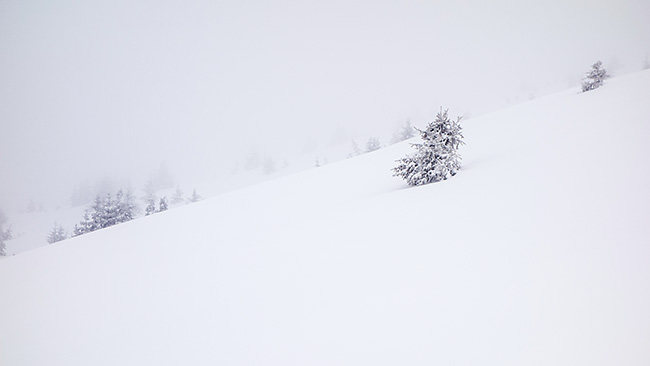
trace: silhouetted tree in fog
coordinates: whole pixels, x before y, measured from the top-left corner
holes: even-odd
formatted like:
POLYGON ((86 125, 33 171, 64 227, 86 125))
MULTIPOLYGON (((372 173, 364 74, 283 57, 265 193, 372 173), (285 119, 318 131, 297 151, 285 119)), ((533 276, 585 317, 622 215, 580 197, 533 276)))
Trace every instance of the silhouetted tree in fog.
POLYGON ((172 206, 173 205, 185 202, 184 201, 183 196, 183 193, 179 186, 177 186, 175 191, 172 197, 171 202, 172 206))
POLYGON ((370 152, 375 151, 381 148, 381 145, 378 139, 374 137, 370 137, 372 138, 369 138, 366 144, 366 152, 370 152))
POLYGON ((50 232, 47 238, 47 242, 50 244, 64 240, 67 238, 67 234, 65 230, 62 226, 55 223, 54 227, 50 232))
POLYGON ((189 203, 192 203, 197 202, 203 198, 201 196, 197 194, 196 189, 194 189, 192 193, 192 194, 188 200, 189 203))

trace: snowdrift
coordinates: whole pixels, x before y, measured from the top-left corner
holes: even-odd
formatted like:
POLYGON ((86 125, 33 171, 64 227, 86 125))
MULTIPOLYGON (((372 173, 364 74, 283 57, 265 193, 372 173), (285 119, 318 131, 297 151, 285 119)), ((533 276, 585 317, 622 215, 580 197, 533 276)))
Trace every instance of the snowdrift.
POLYGON ((494 113, 465 121, 464 169, 448 181, 412 188, 390 174, 395 160, 412 151, 407 142, 351 159, 275 180, 52 245, 0 261, 0 317, 0 365, 406 365, 650 365, 650 144, 650 71, 610 80, 601 88, 581 95, 574 89, 494 113))

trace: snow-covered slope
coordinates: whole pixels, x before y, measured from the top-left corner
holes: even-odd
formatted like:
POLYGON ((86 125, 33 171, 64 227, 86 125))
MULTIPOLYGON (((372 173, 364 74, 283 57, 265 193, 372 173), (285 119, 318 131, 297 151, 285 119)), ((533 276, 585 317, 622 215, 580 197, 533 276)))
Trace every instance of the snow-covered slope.
MULTIPOLYGON (((241 169, 233 169, 225 175, 214 176, 210 179, 186 179, 166 189, 160 189, 155 192, 155 197, 166 197, 169 202, 175 193, 177 187, 183 191, 183 197, 188 198, 194 189, 203 198, 207 198, 237 189, 306 170, 315 167, 317 159, 320 165, 324 165, 345 159, 351 153, 351 144, 346 141, 337 144, 333 143, 318 147, 314 146, 312 150, 276 162, 276 171, 266 174, 261 166, 251 170, 241 169)), ((62 226, 70 238, 73 231, 74 226, 82 220, 84 210, 90 208, 92 201, 86 205, 69 207, 65 204, 58 206, 54 209, 25 212, 4 212, 9 217, 5 226, 11 228, 13 235, 11 240, 6 241, 6 251, 8 257, 48 245, 47 239, 55 224, 62 226)), ((145 215, 144 209, 147 204, 145 190, 133 189, 129 179, 124 190, 130 190, 132 194, 139 197, 136 202, 139 206, 136 210, 135 219, 145 215)), ((115 194, 118 188, 110 193, 115 194)), ((175 208, 179 204, 169 206, 175 208)))
POLYGON ((575 89, 465 122, 464 171, 448 181, 410 189, 390 173, 394 160, 411 151, 407 143, 265 183, 93 233, 0 261, 0 365, 561 365, 646 365, 650 364, 650 148, 646 141, 650 133, 650 71, 611 80, 597 90, 579 95, 575 89))

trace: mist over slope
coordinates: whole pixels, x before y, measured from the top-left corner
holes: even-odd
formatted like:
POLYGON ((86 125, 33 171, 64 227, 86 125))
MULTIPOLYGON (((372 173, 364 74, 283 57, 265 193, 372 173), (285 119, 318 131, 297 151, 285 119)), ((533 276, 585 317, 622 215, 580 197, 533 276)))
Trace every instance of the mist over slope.
POLYGON ((320 365, 420 365, 443 364, 479 365, 647 365, 650 361, 650 202, 647 137, 650 133, 650 71, 609 80, 601 89, 581 94, 571 90, 465 121, 464 169, 450 180, 411 189, 390 174, 395 160, 413 151, 406 142, 348 160, 282 178, 96 232, 0 261, 2 365, 320 365))

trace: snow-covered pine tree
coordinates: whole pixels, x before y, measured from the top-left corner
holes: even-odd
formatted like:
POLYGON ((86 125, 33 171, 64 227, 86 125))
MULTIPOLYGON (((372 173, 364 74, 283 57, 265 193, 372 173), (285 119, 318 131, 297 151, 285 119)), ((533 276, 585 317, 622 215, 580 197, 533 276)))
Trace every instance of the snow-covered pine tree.
POLYGON ((409 139, 415 136, 415 131, 412 125, 411 124, 410 119, 408 119, 405 124, 402 128, 400 132, 402 141, 409 139))
POLYGON ((399 165, 393 169, 394 175, 404 178, 409 185, 420 185, 444 180, 456 174, 460 167, 461 158, 458 152, 459 145, 464 145, 462 131, 460 124, 461 117, 457 117, 457 121, 449 120, 448 111, 441 108, 434 121, 429 123, 424 130, 417 129, 424 143, 411 145, 418 151, 412 156, 408 156, 397 161, 399 165))
POLYGON ((104 200, 100 194, 97 194, 94 200, 90 210, 90 218, 92 222, 93 231, 104 227, 104 200))
POLYGON ((13 238, 12 230, 11 227, 6 228, 8 229, 4 229, 4 231, 2 234, 3 237, 5 241, 10 240, 13 238))
POLYGON ((592 69, 588 72, 583 80, 582 85, 582 92, 593 90, 603 85, 605 79, 609 78, 609 76, 604 68, 602 68, 602 61, 598 61, 592 65, 592 69))
POLYGON ((352 145, 352 149, 349 155, 348 154, 348 158, 360 155, 362 153, 358 145, 354 139, 353 138, 351 143, 352 145))
POLYGON ((73 228, 72 238, 73 237, 79 236, 85 234, 82 225, 78 224, 75 224, 73 228))
POLYGON ((73 237, 81 235, 94 231, 98 229, 95 225, 91 212, 87 208, 84 212, 83 217, 79 224, 75 224, 73 231, 73 237))
POLYGON ((193 189, 192 195, 188 198, 188 202, 191 203, 197 202, 203 198, 201 196, 197 194, 196 189, 193 189))
POLYGON ((168 208, 167 198, 165 197, 161 197, 159 203, 159 212, 162 212, 167 210, 168 208))
POLYGON ((144 197, 143 199, 145 203, 149 203, 148 202, 151 198, 151 197, 155 196, 156 190, 155 184, 152 178, 148 179, 144 187, 143 188, 144 193, 144 197))
POLYGON ((374 137, 370 137, 367 142, 366 145, 366 152, 371 152, 377 150, 381 148, 381 144, 378 139, 374 137))
POLYGON ((136 213, 137 206, 136 205, 136 200, 131 191, 127 188, 126 192, 120 189, 116 195, 117 214, 116 217, 116 223, 121 223, 129 221, 133 219, 136 213))
POLYGON ((154 214, 156 212, 155 199, 154 197, 151 197, 145 209, 145 214, 146 216, 154 214))
POLYGON ((185 202, 184 201, 183 197, 183 193, 179 185, 178 187, 177 185, 176 190, 173 195, 171 200, 171 204, 174 205, 185 202))
POLYGON ((118 223, 117 219, 119 214, 120 207, 118 205, 117 201, 113 199, 109 192, 106 196, 104 203, 102 215, 103 217, 103 224, 102 228, 110 227, 118 223))
POLYGON ((98 193, 95 198, 91 207, 85 211, 82 220, 74 226, 72 234, 73 237, 85 234, 97 230, 115 225, 124 222, 132 220, 134 217, 136 208, 135 199, 128 189, 125 194, 121 188, 117 193, 114 200, 109 192, 104 197, 98 193))
POLYGON ((124 193, 122 189, 120 189, 116 194, 114 202, 114 213, 115 223, 121 223, 123 222, 124 212, 123 213, 124 205, 123 201, 124 199, 124 193))
POLYGON ((50 232, 47 238, 48 244, 52 244, 56 242, 64 240, 67 238, 67 234, 65 230, 62 226, 57 223, 55 223, 54 227, 50 232))

